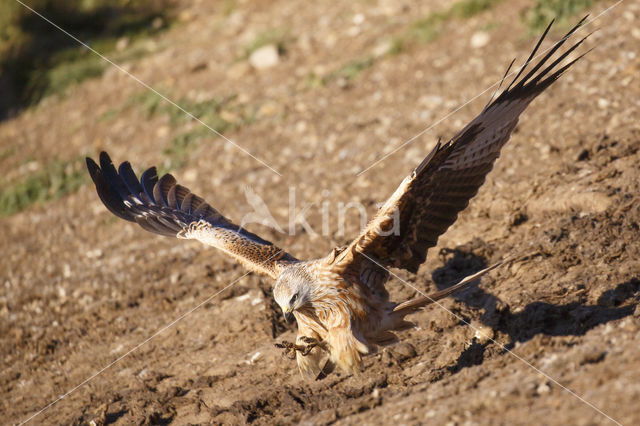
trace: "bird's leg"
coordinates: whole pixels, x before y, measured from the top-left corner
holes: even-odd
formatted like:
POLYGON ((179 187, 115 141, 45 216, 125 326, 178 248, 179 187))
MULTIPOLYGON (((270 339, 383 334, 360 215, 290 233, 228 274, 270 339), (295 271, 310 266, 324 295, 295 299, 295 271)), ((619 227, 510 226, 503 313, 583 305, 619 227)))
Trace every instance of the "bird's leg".
POLYGON ((318 341, 317 339, 305 336, 303 336, 299 339, 305 343, 305 345, 299 345, 286 341, 281 341, 280 343, 276 343, 275 346, 279 348, 284 350, 283 356, 284 355, 291 359, 295 359, 296 355, 296 352, 300 352, 303 356, 307 356, 315 347, 320 347, 326 350, 326 346, 323 341, 318 341))
POLYGON ((296 358, 296 352, 301 352, 302 354, 306 350, 306 346, 297 345, 293 343, 286 341, 281 341, 280 343, 276 343, 275 346, 278 348, 283 349, 283 356, 287 356, 288 358, 292 360, 296 358))
POLYGON ((324 341, 320 341, 317 339, 311 337, 305 336, 303 336, 299 339, 302 340, 305 344, 306 342, 306 346, 302 352, 302 356, 307 356, 315 347, 319 347, 325 350, 326 350, 326 345, 324 341))

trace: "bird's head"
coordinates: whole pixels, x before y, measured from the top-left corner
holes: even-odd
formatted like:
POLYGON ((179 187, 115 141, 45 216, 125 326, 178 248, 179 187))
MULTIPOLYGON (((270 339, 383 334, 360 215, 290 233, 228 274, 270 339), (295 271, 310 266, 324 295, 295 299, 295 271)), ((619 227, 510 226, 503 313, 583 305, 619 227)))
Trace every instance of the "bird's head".
POLYGON ((300 268, 293 268, 285 270, 281 273, 276 282, 273 293, 276 301, 281 308, 284 314, 285 320, 289 321, 295 311, 307 306, 312 302, 313 290, 313 281, 307 272, 300 268))

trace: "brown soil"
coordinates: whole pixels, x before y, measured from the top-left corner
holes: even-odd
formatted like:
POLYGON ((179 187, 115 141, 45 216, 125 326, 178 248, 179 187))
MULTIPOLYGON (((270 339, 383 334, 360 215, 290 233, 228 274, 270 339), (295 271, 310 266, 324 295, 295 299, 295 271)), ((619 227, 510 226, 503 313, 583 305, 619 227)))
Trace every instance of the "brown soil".
MULTIPOLYGON (((0 419, 19 423, 72 389, 76 390, 34 418, 33 424, 230 423, 375 423, 494 424, 499 423, 604 424, 611 421, 593 407, 624 424, 639 424, 640 372, 640 169, 640 63, 639 2, 624 2, 586 29, 600 28, 588 42, 594 50, 530 107, 479 195, 431 253, 419 275, 401 277, 427 292, 514 252, 529 253, 525 259, 491 273, 479 287, 445 300, 443 305, 473 327, 435 306, 413 317, 419 327, 402 333, 402 342, 365 359, 366 371, 357 377, 337 373, 314 383, 301 381, 294 362, 283 358, 273 343, 293 337, 294 327, 283 323, 270 295, 272 282, 252 274, 242 278, 229 289, 217 294, 245 272, 218 252, 193 243, 153 236, 133 225, 112 218, 89 185, 58 201, 36 206, 1 220, 0 371, 0 419)), ((449 137, 480 110, 488 95, 481 97, 360 177, 354 174, 497 80, 513 57, 524 59, 534 44, 519 17, 529 0, 509 1, 473 18, 451 22, 438 40, 380 59, 352 80, 332 79, 319 88, 304 84, 311 73, 325 74, 355 59, 366 57, 380 44, 444 2, 382 1, 372 2, 339 1, 328 7, 281 1, 239 2, 229 15, 215 2, 186 2, 179 8, 180 24, 153 40, 156 52, 124 65, 139 78, 177 98, 237 95, 237 102, 257 110, 257 121, 226 135, 283 174, 279 176, 218 137, 205 138, 173 175, 233 219, 249 211, 243 193, 247 184, 264 197, 278 222, 287 225, 289 186, 296 187, 297 203, 360 201, 373 209, 425 155, 438 136, 449 137), (256 71, 240 58, 255 35, 271 28, 286 28, 289 41, 277 67, 256 71), (489 45, 473 48, 470 38, 492 21, 489 45), (353 24, 356 13, 365 15, 362 24, 353 24)), ((144 89, 115 69, 0 124, 0 148, 16 146, 19 150, 0 162, 5 173, 17 175, 27 159, 43 164, 52 158, 70 159, 105 148, 116 161, 131 160, 136 170, 164 161, 162 150, 178 132, 165 113, 147 117, 139 107, 124 108, 112 121, 102 117, 144 89)), ((294 238, 260 226, 251 228, 301 258, 319 257, 354 235, 360 224, 354 214, 343 236, 335 228, 327 238, 300 232, 294 238)), ((415 294, 397 279, 388 285, 398 301, 415 294)), ((601 0, 592 11, 593 15, 615 2, 601 0)), ((320 216, 311 214, 307 222, 320 229, 320 216)))

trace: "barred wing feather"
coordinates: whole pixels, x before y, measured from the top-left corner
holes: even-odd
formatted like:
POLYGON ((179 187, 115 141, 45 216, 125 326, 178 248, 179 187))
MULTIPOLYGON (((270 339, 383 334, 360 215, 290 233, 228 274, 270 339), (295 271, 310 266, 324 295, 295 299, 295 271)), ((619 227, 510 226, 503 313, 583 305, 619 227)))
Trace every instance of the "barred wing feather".
POLYGON ((98 164, 90 158, 86 159, 88 169, 100 198, 107 208, 118 217, 138 224, 146 230, 161 235, 187 239, 195 239, 221 250, 234 258, 250 270, 277 278, 282 266, 297 260, 286 252, 256 235, 234 224, 202 199, 185 187, 178 184, 172 175, 166 174, 159 179, 155 167, 150 168, 137 178, 129 162, 124 162, 116 169, 107 153, 101 152, 98 164))
POLYGON ((545 31, 524 66, 505 90, 488 104, 481 113, 447 143, 437 145, 423 161, 401 184, 359 236, 337 258, 334 264, 337 269, 345 269, 352 263, 358 263, 367 257, 375 258, 382 266, 402 268, 415 273, 426 258, 428 249, 436 245, 439 237, 456 221, 459 212, 466 208, 471 198, 475 196, 500 154, 500 150, 508 140, 518 121, 520 115, 534 99, 554 82, 576 61, 583 55, 563 66, 559 66, 587 37, 580 40, 555 59, 550 60, 568 38, 582 25, 586 17, 563 38, 559 41, 528 71, 527 67, 537 52, 551 25, 545 31), (399 216, 399 232, 389 232, 394 226, 394 213, 399 216))

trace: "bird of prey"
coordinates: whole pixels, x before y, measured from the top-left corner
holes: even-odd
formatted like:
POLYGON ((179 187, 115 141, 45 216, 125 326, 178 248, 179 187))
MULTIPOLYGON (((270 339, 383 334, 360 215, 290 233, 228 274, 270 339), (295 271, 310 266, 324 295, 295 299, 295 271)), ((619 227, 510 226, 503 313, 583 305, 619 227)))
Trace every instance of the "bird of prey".
POLYGON ((361 372, 363 355, 374 352, 378 346, 398 341, 394 332, 412 326, 404 317, 475 281, 492 267, 479 272, 448 289, 400 303, 391 302, 385 284, 389 278, 388 268, 399 268, 415 273, 426 258, 428 249, 435 246, 439 238, 453 223, 482 185, 517 123, 520 115, 533 100, 561 76, 579 57, 562 66, 568 56, 584 41, 585 37, 562 53, 557 52, 584 21, 585 17, 533 65, 534 59, 552 24, 545 31, 525 64, 506 88, 489 102, 478 116, 446 143, 439 143, 403 181, 370 222, 348 246, 334 249, 325 257, 313 260, 300 260, 269 242, 233 223, 201 198, 177 183, 172 175, 166 174, 159 179, 155 168, 150 168, 137 178, 129 162, 122 163, 117 170, 106 152, 100 153, 99 164, 87 157, 87 166, 101 200, 112 213, 154 233, 184 239, 195 239, 221 250, 252 271, 267 275, 275 280, 273 296, 287 318, 295 317, 298 327, 297 341, 281 345, 295 358, 303 377, 318 378, 336 366, 349 373, 361 372), (396 224, 401 232, 387 232, 396 224))

